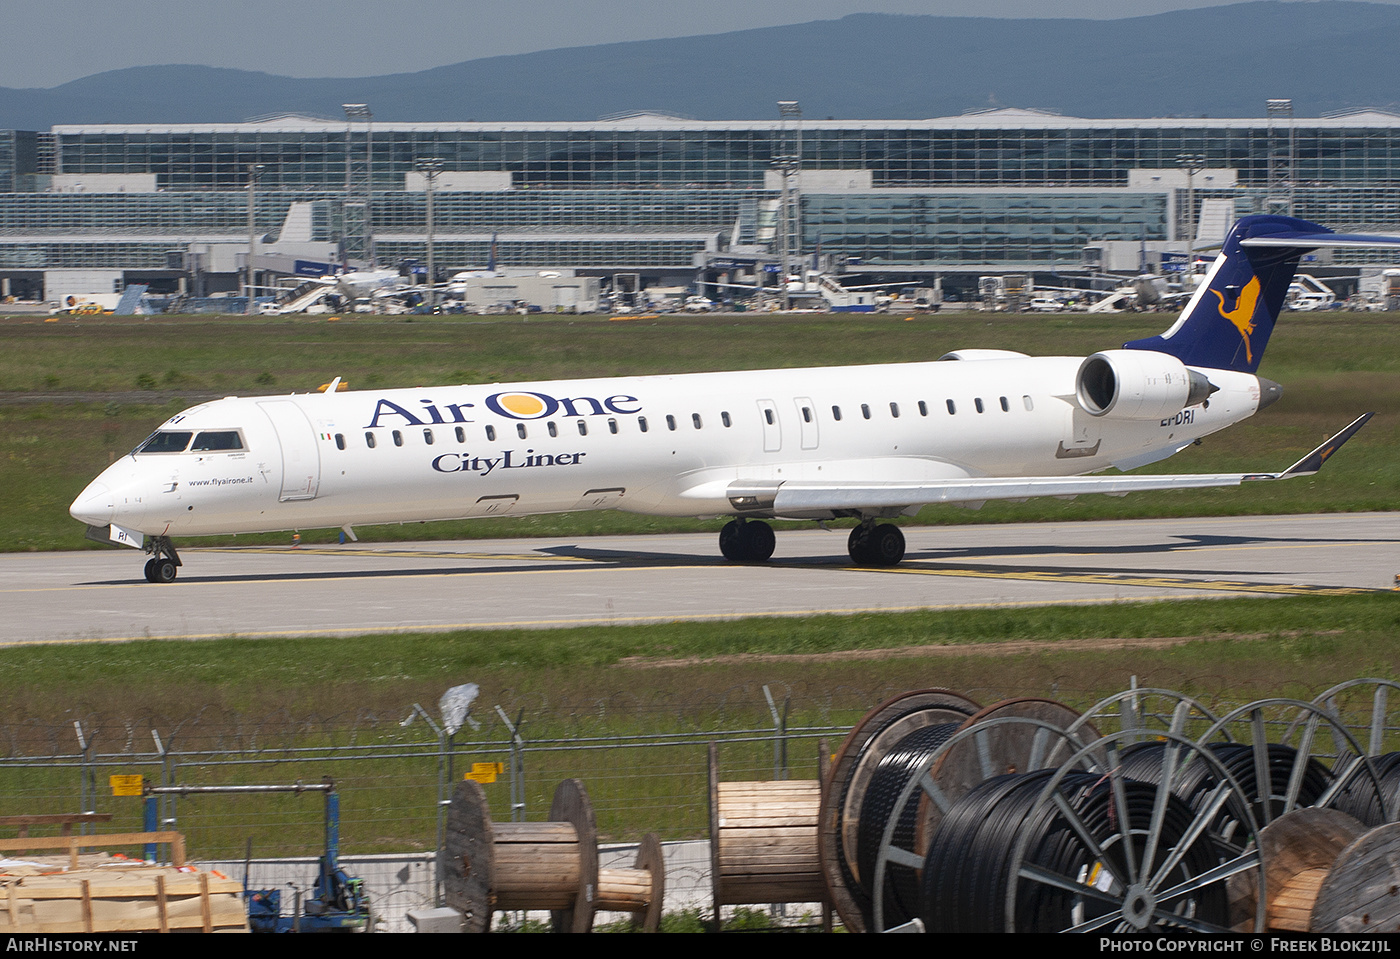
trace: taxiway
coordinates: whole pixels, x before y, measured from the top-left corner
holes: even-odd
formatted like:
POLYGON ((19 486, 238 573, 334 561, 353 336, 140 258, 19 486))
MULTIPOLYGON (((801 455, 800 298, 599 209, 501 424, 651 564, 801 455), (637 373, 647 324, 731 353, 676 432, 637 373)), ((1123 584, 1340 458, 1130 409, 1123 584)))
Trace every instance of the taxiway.
POLYGON ((1218 596, 1390 591, 1400 570, 1400 512, 1049 524, 906 528, 909 547, 905 564, 887 571, 852 568, 845 554, 846 529, 784 531, 772 563, 735 566, 719 558, 712 534, 268 547, 188 548, 178 582, 153 586, 142 579, 142 555, 130 549, 0 556, 0 644, 206 638, 230 635, 287 636, 484 628, 531 628, 1007 605, 1041 605, 1218 596))

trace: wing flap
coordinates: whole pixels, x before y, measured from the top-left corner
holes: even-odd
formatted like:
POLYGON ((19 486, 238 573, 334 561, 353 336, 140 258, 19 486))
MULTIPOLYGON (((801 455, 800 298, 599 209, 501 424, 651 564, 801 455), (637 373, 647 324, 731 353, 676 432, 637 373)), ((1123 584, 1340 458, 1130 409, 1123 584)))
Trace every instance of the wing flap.
POLYGON ((1043 496, 1069 497, 1094 493, 1118 495, 1151 490, 1190 489, 1236 486, 1246 482, 1279 480, 1316 473, 1339 447, 1352 437, 1374 414, 1368 412, 1287 469, 1270 473, 1175 474, 1047 477, 978 477, 921 483, 902 482, 866 484, 764 481, 752 483, 737 481, 728 485, 726 492, 732 504, 739 509, 767 509, 780 516, 828 510, 854 511, 900 509, 920 505, 1018 499, 1043 496))

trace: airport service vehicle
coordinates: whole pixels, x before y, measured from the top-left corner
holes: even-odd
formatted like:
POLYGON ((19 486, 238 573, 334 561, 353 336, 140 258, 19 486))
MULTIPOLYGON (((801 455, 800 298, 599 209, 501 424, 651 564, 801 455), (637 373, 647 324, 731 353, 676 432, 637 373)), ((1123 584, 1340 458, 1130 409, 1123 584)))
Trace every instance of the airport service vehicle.
POLYGON ((72 504, 71 515, 89 526, 89 537, 145 550, 148 581, 172 582, 181 564, 176 537, 340 527, 352 538, 357 525, 601 509, 664 515, 731 518, 719 534, 719 549, 730 561, 764 562, 776 548, 770 519, 858 519, 847 544, 854 563, 888 567, 904 558, 904 535, 890 520, 935 502, 978 505, 987 500, 1234 485, 1314 473, 1366 420, 1365 416, 1282 472, 1162 475, 1085 475, 1150 465, 1270 405, 1282 388, 1256 373, 1301 255, 1320 246, 1400 246, 1400 237, 1344 236, 1307 221, 1253 215, 1237 222, 1179 319, 1165 333, 1083 357, 1033 357, 1005 350, 961 349, 931 362, 340 392, 338 379, 322 393, 220 399, 178 413, 93 481, 72 504))

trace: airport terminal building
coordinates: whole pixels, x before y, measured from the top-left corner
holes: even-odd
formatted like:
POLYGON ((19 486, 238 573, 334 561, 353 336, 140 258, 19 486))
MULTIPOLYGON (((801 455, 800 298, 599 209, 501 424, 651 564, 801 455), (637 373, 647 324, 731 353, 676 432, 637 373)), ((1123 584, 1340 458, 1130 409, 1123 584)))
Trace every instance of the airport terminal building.
POLYGON ((51 288, 62 271, 97 271, 115 284, 149 282, 207 293, 235 289, 252 243, 255 269, 309 273, 330 262, 395 264, 426 258, 430 178, 435 256, 440 272, 485 268, 572 269, 587 275, 638 274, 644 284, 674 284, 775 273, 780 252, 870 276, 932 277, 1018 271, 1070 274, 1099 269, 1138 272, 1149 252, 1185 250, 1205 200, 1228 200, 1235 214, 1285 211, 1341 230, 1400 231, 1400 115, 1371 111, 1324 118, 1194 119, 1093 120, 1008 109, 919 121, 794 120, 715 122, 642 114, 581 123, 394 123, 290 116, 244 123, 61 125, 46 131, 0 131, 0 294, 30 296, 51 288))

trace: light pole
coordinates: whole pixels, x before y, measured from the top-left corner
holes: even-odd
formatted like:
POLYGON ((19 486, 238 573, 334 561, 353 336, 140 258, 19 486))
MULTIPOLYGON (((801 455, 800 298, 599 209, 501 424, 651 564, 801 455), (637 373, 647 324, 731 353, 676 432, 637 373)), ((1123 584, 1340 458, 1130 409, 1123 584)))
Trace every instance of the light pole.
POLYGON ((355 225, 357 251, 367 264, 367 268, 373 270, 377 264, 374 243, 371 209, 372 199, 372 113, 367 104, 342 104, 347 120, 346 157, 346 218, 350 217, 350 208, 358 210, 358 221, 355 225), (355 121, 364 121, 366 134, 365 158, 362 170, 356 170, 352 155, 352 138, 355 121))
POLYGON ((433 204, 435 179, 443 171, 444 161, 440 158, 424 158, 416 161, 416 169, 423 174, 426 179, 425 203, 426 209, 426 246, 428 297, 427 303, 430 314, 435 312, 436 301, 434 243, 434 208, 433 204))
POLYGON ((254 311, 254 270, 252 261, 256 246, 255 209, 257 180, 265 170, 265 165, 256 163, 248 165, 248 195, 247 222, 249 242, 247 258, 245 264, 245 282, 244 293, 246 300, 245 315, 252 315, 254 311))
MULTIPOLYGON (((780 126, 781 154, 773 158, 772 165, 780 171, 782 182, 779 216, 782 298, 783 310, 791 309, 789 282, 793 241, 801 242, 797 224, 800 214, 800 198, 796 194, 798 188, 794 182, 801 170, 802 151, 801 134, 801 109, 798 101, 778 101, 781 122, 780 126), (795 145, 788 142, 788 122, 795 124, 795 145)), ((804 270, 802 274, 804 292, 806 275, 804 270)))
MULTIPOLYGON (((1195 214, 1194 199, 1194 175, 1202 171, 1206 166, 1207 158, 1200 154, 1181 154, 1176 157, 1176 165, 1187 173, 1188 179, 1188 185, 1185 222, 1185 237, 1187 241, 1187 247, 1188 259, 1192 249, 1192 222, 1195 214)), ((1178 217, 1179 224, 1182 218, 1178 217)))

